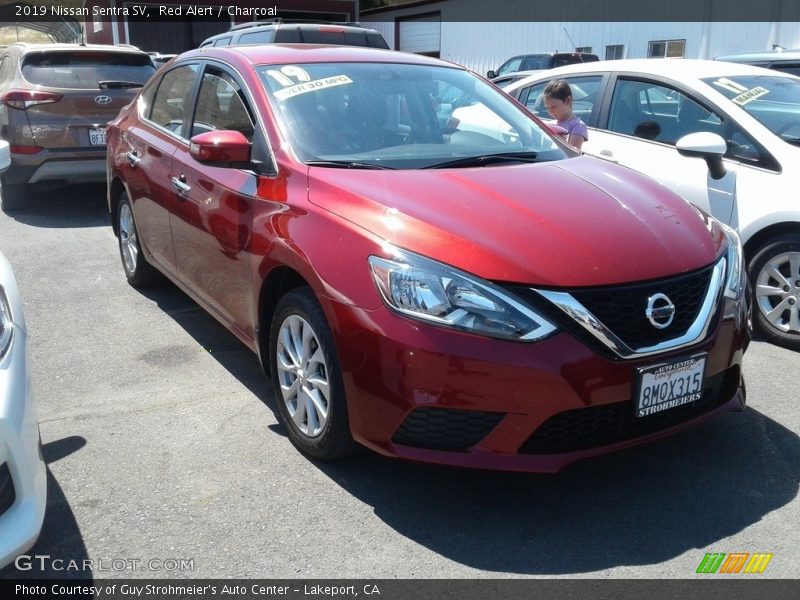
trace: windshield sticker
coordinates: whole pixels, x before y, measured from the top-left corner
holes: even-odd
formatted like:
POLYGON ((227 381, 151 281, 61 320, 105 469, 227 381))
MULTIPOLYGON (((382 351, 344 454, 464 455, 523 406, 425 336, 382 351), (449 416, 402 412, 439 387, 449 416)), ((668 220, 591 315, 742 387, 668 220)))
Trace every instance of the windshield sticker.
POLYGON ((765 95, 770 91, 762 87, 755 87, 731 99, 733 102, 741 106, 743 106, 752 101, 765 95))
POLYGON ((281 72, 285 75, 289 77, 294 79, 299 82, 307 82, 311 80, 311 78, 305 70, 298 66, 292 65, 288 65, 281 68, 281 72))
POLYGON ((284 100, 288 98, 307 93, 337 86, 354 83, 347 75, 340 75, 301 83, 274 92, 273 96, 280 100, 284 100))
POLYGON ((735 94, 741 94, 747 91, 748 88, 727 78, 722 77, 713 82, 714 84, 735 94))
POLYGON ((267 74, 281 85, 285 87, 289 86, 294 85, 295 82, 290 79, 283 74, 279 71, 272 69, 266 71, 266 75, 267 74))

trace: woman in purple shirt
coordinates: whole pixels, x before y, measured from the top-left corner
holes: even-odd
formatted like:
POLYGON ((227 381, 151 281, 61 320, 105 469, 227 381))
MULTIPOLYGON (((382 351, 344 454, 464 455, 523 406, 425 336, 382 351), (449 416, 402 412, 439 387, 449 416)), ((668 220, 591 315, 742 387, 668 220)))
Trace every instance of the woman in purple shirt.
POLYGON ((557 125, 566 130, 566 141, 579 151, 582 145, 588 138, 588 131, 586 126, 578 116, 574 115, 572 107, 573 96, 569 84, 563 80, 558 80, 548 83, 543 92, 545 106, 551 116, 557 120, 557 125))

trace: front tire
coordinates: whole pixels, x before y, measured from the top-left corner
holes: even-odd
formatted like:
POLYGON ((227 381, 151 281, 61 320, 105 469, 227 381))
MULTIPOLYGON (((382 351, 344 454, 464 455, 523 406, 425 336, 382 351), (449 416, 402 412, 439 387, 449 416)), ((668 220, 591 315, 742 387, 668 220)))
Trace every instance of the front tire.
POLYGON ((116 214, 119 249, 123 267, 127 281, 134 287, 142 287, 154 284, 161 279, 160 273, 148 263, 142 252, 128 194, 123 192, 120 196, 116 214))
POLYGON ((800 238, 795 234, 788 234, 773 238, 761 246, 755 253, 748 266, 748 277, 753 289, 754 308, 753 315, 754 326, 764 338, 773 343, 795 350, 800 350, 800 238))
POLYGON ((319 460, 333 460, 352 454, 356 448, 350 432, 347 406, 341 372, 330 329, 321 307, 310 287, 301 287, 290 291, 278 302, 270 330, 269 343, 269 365, 279 418, 287 430, 290 441, 303 453, 319 460))

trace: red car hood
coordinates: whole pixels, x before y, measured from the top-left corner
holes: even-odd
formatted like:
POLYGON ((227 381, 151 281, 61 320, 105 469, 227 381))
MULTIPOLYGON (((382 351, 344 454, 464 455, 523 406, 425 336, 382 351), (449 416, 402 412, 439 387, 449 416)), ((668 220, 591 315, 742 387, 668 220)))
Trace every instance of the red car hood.
POLYGON ((713 263, 723 235, 716 225, 711 228, 695 209, 661 185, 630 170, 588 157, 553 162, 460 169, 402 171, 337 169, 313 167, 309 169, 309 201, 360 226, 395 245, 457 267, 490 280, 559 287, 602 285, 652 279, 689 271, 713 263))

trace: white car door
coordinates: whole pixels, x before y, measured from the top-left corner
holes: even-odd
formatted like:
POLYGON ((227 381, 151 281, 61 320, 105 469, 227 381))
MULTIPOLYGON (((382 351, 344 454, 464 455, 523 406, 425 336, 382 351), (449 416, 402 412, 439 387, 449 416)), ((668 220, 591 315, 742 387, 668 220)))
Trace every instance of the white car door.
POLYGON ((719 180, 711 179, 706 162, 700 159, 681 156, 675 148, 675 142, 684 135, 700 131, 709 131, 725 137, 726 129, 724 121, 716 112, 701 104, 697 99, 663 83, 639 78, 618 77, 614 85, 605 128, 593 131, 589 141, 583 148, 587 153, 631 168, 644 173, 661 182, 683 197, 726 223, 730 222, 733 214, 736 179, 736 162, 726 160, 726 176, 719 180))

